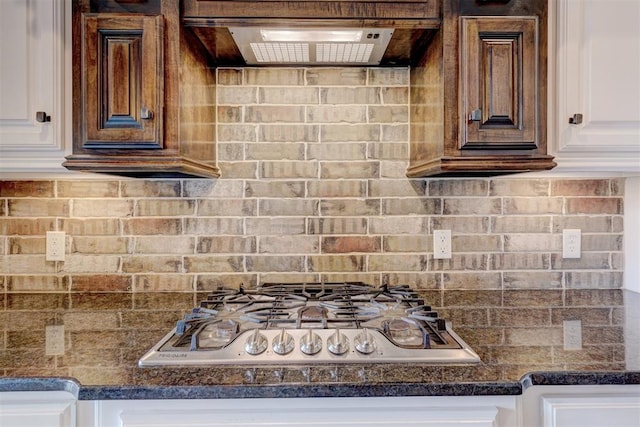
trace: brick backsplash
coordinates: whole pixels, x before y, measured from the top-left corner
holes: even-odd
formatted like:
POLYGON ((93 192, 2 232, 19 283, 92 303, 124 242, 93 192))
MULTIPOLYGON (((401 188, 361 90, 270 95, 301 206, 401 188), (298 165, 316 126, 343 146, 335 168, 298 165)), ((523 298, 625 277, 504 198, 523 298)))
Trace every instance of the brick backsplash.
POLYGON ((512 378, 537 368, 623 368, 622 299, 623 180, 619 179, 571 179, 528 177, 445 179, 407 179, 409 76, 407 68, 218 69, 218 160, 223 176, 216 180, 71 179, 0 181, 0 288, 3 305, 0 374, 70 374, 87 383, 117 383, 127 376, 135 357, 118 350, 125 342, 140 354, 162 337, 181 314, 191 308, 205 291, 220 286, 253 286, 264 281, 361 280, 375 285, 405 283, 418 287, 479 353, 488 368, 487 379, 512 378), (45 324, 66 325, 67 356, 44 356, 42 336, 45 324), (583 352, 562 351, 562 323, 563 319, 582 319, 585 324, 583 352), (65 230, 67 254, 64 262, 45 262, 45 231, 65 230), (563 228, 581 228, 583 251, 581 259, 561 259, 561 237, 563 228), (435 229, 452 229, 452 259, 434 260, 431 235, 435 229), (137 334, 136 311, 158 322, 137 334), (32 341, 17 336, 26 329, 35 337, 32 341), (93 353, 103 353, 99 363, 92 362, 93 353))

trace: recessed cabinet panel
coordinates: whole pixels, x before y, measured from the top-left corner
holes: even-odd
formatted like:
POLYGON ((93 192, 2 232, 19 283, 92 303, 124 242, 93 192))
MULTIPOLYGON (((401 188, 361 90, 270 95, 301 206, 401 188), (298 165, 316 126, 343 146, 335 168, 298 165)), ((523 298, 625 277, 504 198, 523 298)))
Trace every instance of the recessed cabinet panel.
POLYGON ((129 16, 124 19, 111 16, 84 16, 83 91, 85 95, 85 102, 83 108, 85 128, 83 148, 92 149, 104 148, 145 149, 163 149, 161 136, 162 114, 163 61, 162 54, 162 17, 138 16, 129 16))
POLYGON ((536 115, 537 71, 537 18, 487 18, 465 17, 461 19, 461 80, 460 149, 481 149, 530 150, 537 148, 536 137, 537 119, 536 115))

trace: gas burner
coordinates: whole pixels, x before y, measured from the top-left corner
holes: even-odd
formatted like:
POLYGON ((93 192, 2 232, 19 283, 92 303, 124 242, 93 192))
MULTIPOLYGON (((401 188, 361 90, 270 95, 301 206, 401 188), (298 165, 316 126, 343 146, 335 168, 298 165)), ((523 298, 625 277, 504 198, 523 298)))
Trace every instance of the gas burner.
POLYGON ((405 285, 373 287, 360 282, 311 282, 307 283, 265 283, 254 290, 221 288, 213 291, 194 309, 177 322, 176 327, 138 361, 140 366, 187 365, 262 363, 361 363, 386 362, 477 363, 479 358, 419 296, 417 292, 405 285))

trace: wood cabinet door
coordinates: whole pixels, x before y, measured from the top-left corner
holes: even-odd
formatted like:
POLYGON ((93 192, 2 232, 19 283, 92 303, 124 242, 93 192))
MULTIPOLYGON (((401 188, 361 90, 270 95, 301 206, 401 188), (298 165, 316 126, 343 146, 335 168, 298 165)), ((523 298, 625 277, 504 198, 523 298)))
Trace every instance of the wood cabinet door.
POLYGON ((460 128, 459 149, 502 150, 532 150, 537 148, 537 90, 538 70, 537 63, 538 41, 537 30, 538 24, 537 17, 461 17, 460 74, 460 128))
POLYGON ((83 107, 83 149, 163 149, 162 139, 163 51, 163 18, 159 16, 101 14, 97 15, 84 15, 83 20, 82 75, 83 107))

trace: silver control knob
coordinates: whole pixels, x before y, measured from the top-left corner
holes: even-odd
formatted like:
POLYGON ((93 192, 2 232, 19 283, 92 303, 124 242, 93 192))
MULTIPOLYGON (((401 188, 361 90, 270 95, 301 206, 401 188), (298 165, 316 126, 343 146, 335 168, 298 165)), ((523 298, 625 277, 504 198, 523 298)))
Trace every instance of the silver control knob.
POLYGON ((272 343, 272 348, 274 352, 278 354, 283 355, 290 353, 293 349, 295 345, 293 337, 283 328, 280 333, 274 339, 272 343))
POLYGON ((339 355, 346 353, 349 349, 349 340, 345 335, 341 333, 339 329, 335 329, 337 330, 331 335, 329 337, 327 341, 327 347, 330 352, 334 354, 339 355))
POLYGON ((256 328, 255 332, 250 335, 246 342, 244 347, 246 352, 252 355, 257 355, 263 353, 266 349, 268 345, 267 338, 256 328))
POLYGON ((300 350, 304 353, 308 355, 312 355, 318 353, 322 348, 322 339, 318 335, 314 333, 312 329, 309 329, 308 333, 303 336, 300 341, 300 350))
POLYGON ((374 352, 376 348, 375 342, 368 329, 364 328, 354 339, 354 342, 356 350, 364 354, 370 354, 374 352))

